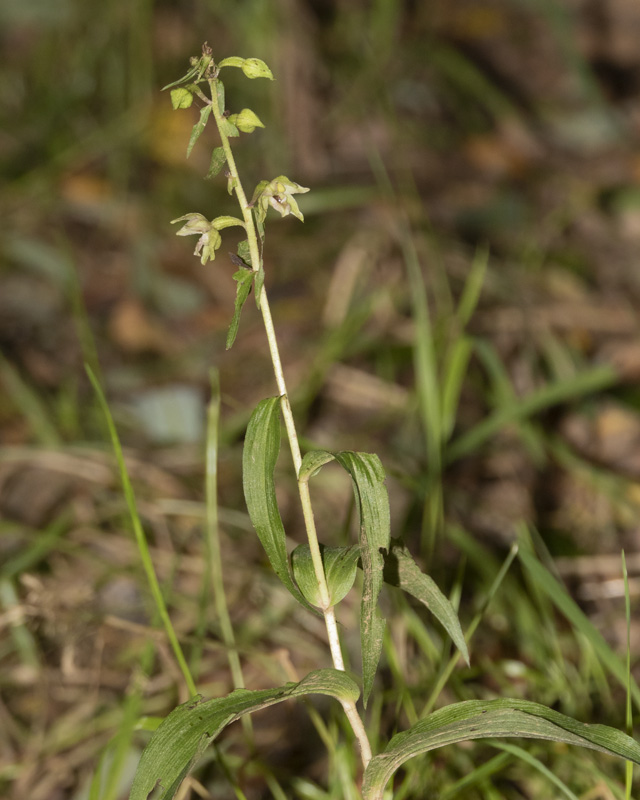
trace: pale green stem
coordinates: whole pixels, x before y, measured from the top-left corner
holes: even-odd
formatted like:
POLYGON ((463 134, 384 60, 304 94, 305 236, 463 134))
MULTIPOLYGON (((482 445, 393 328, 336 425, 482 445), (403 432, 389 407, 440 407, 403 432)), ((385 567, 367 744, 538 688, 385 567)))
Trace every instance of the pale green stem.
MULTIPOLYGON (((307 480, 298 480, 299 492, 310 550, 321 601, 321 609, 324 616, 332 659, 335 669, 345 670, 334 609, 330 604, 330 598, 319 545, 307 480)), ((299 475, 302 457, 297 433, 287 390, 274 327, 266 291, 263 285, 260 293, 259 302, 266 333, 284 421, 296 475, 299 475)), ((234 181, 236 194, 242 213, 249 246, 251 264, 254 271, 258 271, 261 260, 257 234, 253 216, 242 185, 229 141, 222 129, 222 117, 217 101, 216 80, 210 80, 213 115, 217 125, 225 155, 228 172, 234 181)), ((342 705, 359 744, 363 764, 365 769, 372 756, 370 743, 354 702, 343 700, 342 705)))

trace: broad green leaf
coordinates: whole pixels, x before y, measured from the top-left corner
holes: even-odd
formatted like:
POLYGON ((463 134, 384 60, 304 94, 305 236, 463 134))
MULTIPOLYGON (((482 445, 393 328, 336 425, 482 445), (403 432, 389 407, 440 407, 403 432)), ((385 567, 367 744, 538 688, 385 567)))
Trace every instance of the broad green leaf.
POLYGON ((543 739, 590 748, 640 764, 640 745, 630 737, 614 728, 597 724, 584 724, 539 704, 523 700, 499 699, 491 701, 474 700, 453 704, 437 711, 408 730, 394 736, 384 751, 372 759, 364 773, 362 794, 364 800, 382 800, 386 784, 397 769, 410 758, 443 746, 474 739, 501 737, 518 737, 543 739))
POLYGON ((363 700, 365 707, 372 688, 381 652, 385 621, 377 609, 378 598, 383 581, 384 558, 382 552, 390 548, 390 520, 388 494, 385 485, 385 473, 378 455, 343 451, 336 454, 335 458, 349 473, 353 481, 354 493, 360 517, 360 532, 359 536, 360 552, 364 577, 361 606, 361 638, 363 673, 363 700))
POLYGON ((254 131, 256 127, 264 128, 264 125, 256 114, 250 108, 246 108, 237 114, 231 116, 229 119, 242 133, 250 133, 254 131))
POLYGON ((223 167, 226 161, 226 156, 223 147, 217 147, 213 150, 209 169, 205 177, 206 179, 210 179, 219 173, 223 167))
POLYGON ((311 694, 327 695, 342 701, 356 701, 360 693, 356 683, 345 673, 337 670, 325 669, 312 672, 298 683, 289 683, 279 688, 254 691, 239 689, 225 697, 208 700, 196 697, 173 710, 162 723, 152 737, 142 755, 130 794, 130 800, 147 800, 148 795, 158 786, 158 792, 154 800, 171 800, 186 777, 206 748, 226 726, 245 715, 286 700, 311 694))
POLYGON ((206 105, 201 109, 199 121, 193 127, 187 150, 187 158, 188 158, 196 142, 202 133, 205 127, 212 110, 211 105, 206 105))
MULTIPOLYGON (((284 585, 304 607, 317 613, 308 603, 294 583, 286 548, 286 536, 277 503, 274 479, 274 471, 280 447, 280 397, 272 397, 261 401, 252 414, 246 433, 243 452, 243 484, 245 499, 249 515, 274 570, 284 585)), ((252 277, 253 273, 242 270, 252 277)))
MULTIPOLYGON (((358 546, 354 545, 350 547, 330 547, 320 544, 319 546, 327 584, 329 591, 330 604, 333 606, 340 602, 352 588, 356 576, 358 560, 360 556, 358 546)), ((295 549, 291 556, 293 575, 298 586, 305 597, 311 604, 320 607, 321 601, 310 549, 308 544, 302 544, 295 549)))
POLYGON ((193 102, 193 93, 184 87, 171 90, 170 94, 172 106, 174 110, 185 109, 189 108, 193 102))
POLYGON ((249 58, 244 60, 241 67, 244 74, 250 79, 265 78, 272 80, 274 79, 272 72, 265 62, 257 58, 249 58))
POLYGON ((220 131, 225 135, 230 138, 237 137, 239 136, 239 131, 237 127, 231 122, 227 118, 223 117, 220 124, 220 131))
POLYGON ((253 271, 242 268, 234 274, 233 279, 237 282, 234 314, 228 330, 226 345, 227 350, 231 348, 235 340, 238 330, 241 312, 244 304, 250 292, 253 279, 253 271))
POLYGON ((447 597, 443 594, 431 577, 423 573, 415 562, 410 552, 400 540, 392 539, 390 549, 384 560, 384 580, 389 584, 400 588, 423 603, 443 626, 466 661, 469 665, 469 656, 467 647, 457 614, 447 597))

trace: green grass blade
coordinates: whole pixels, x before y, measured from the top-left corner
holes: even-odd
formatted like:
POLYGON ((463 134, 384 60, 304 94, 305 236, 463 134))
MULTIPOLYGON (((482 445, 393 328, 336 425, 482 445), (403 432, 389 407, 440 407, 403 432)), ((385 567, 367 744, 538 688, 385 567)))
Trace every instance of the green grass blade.
MULTIPOLYGON (((629 588, 628 574, 624 549, 621 554, 624 586, 625 600, 626 632, 626 661, 625 666, 627 678, 626 685, 626 700, 625 719, 627 734, 632 736, 633 728, 632 703, 631 692, 631 608, 629 588)), ((633 764, 628 761, 626 765, 625 784, 625 800, 631 800, 631 794, 633 778, 633 764)))
POLYGON ((544 386, 539 390, 504 407, 500 408, 480 423, 451 443, 447 450, 447 462, 451 463, 471 453, 508 424, 524 420, 548 408, 598 392, 610 387, 619 380, 616 370, 608 365, 587 370, 567 380, 544 386))
POLYGON ((140 556, 147 578, 156 609, 159 615, 190 694, 193 696, 197 694, 197 690, 170 618, 154 568, 141 521, 137 509, 136 499, 126 466, 119 437, 104 393, 95 375, 89 366, 85 365, 89 377, 97 396, 107 424, 117 462, 122 485, 134 533, 140 556))
POLYGON ((357 701, 360 689, 346 673, 331 669, 310 672, 300 683, 290 683, 274 689, 251 691, 245 689, 237 690, 225 697, 208 700, 197 699, 189 701, 173 710, 156 731, 144 751, 131 789, 130 800, 147 800, 148 794, 158 785, 162 786, 156 800, 169 800, 174 797, 181 783, 207 747, 226 726, 245 715, 286 700, 311 694, 323 694, 342 700, 357 701))
POLYGON ((640 710, 640 688, 635 680, 630 676, 623 662, 619 657, 610 647, 602 635, 588 619, 564 588, 533 555, 521 549, 519 553, 519 559, 536 584, 575 628, 589 641, 593 649, 607 669, 618 681, 624 687, 629 683, 630 692, 636 707, 640 710))
POLYGON ((492 742, 493 746, 505 752, 513 755, 531 766, 546 778, 567 797, 571 800, 579 800, 579 798, 550 770, 539 760, 522 748, 518 746, 506 743, 492 742))
POLYGON ((211 396, 207 413, 206 468, 206 523, 205 552, 207 573, 210 577, 215 609, 223 641, 227 649, 227 655, 232 676, 234 688, 244 688, 244 679, 226 599, 222 570, 222 558, 219 534, 217 488, 218 436, 220 405, 220 390, 218 372, 212 370, 210 382, 211 386, 211 396))
POLYGON ((40 444, 50 447, 55 447, 61 445, 61 438, 51 418, 50 411, 40 398, 36 392, 22 377, 13 365, 0 353, 0 377, 6 391, 29 424, 30 430, 40 444))

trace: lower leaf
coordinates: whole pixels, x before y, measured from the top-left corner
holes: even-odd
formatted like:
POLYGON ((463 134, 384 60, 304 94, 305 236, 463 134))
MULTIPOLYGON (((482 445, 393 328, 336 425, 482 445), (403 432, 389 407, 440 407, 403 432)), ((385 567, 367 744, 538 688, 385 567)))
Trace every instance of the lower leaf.
POLYGON ((143 753, 131 789, 130 800, 146 800, 157 785, 161 788, 155 800, 171 800, 186 777, 206 748, 226 726, 245 715, 289 699, 311 694, 328 695, 341 701, 346 700, 355 702, 359 696, 359 687, 346 673, 331 669, 313 671, 298 683, 290 683, 274 689, 252 691, 240 689, 225 697, 208 700, 195 698, 179 706, 168 715, 157 729, 143 753))
POLYGON ((499 699, 491 701, 468 701, 450 705, 435 712, 409 729, 393 737, 384 752, 372 759, 364 773, 363 800, 382 800, 386 784, 397 769, 410 758, 443 746, 479 738, 512 737, 543 739, 590 748, 640 764, 640 744, 625 734, 609 726, 584 724, 542 705, 524 700, 499 699))

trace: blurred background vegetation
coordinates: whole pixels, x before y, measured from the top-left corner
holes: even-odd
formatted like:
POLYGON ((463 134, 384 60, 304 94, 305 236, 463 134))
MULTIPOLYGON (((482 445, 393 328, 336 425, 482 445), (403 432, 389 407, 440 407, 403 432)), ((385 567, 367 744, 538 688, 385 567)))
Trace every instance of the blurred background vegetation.
MULTIPOLYGON (((277 77, 273 84, 224 74, 231 110, 250 106, 268 126, 234 143, 247 188, 282 173, 312 190, 300 200, 306 223, 273 219, 268 229, 265 269, 295 412, 309 445, 377 452, 388 470, 394 528, 459 606, 464 629, 480 613, 470 670, 458 665, 444 690, 438 680, 450 657, 447 643, 424 611, 389 593, 386 660, 369 726, 382 739, 415 720, 426 705, 502 693, 543 702, 583 719, 624 726, 624 690, 609 675, 604 647, 625 657, 626 636, 620 550, 627 552, 632 610, 632 665, 638 667, 640 448, 640 267, 640 8, 634 0, 404 0, 103 0, 5 0, 0 6, 0 779, 0 795, 15 800, 123 798, 146 734, 131 731, 132 718, 163 714, 186 696, 153 616, 100 413, 82 364, 88 361, 101 377, 120 430, 160 579, 204 695, 223 694, 232 688, 217 622, 203 593, 204 438, 210 367, 219 369, 222 394, 219 494, 225 582, 248 687, 262 689, 328 664, 322 629, 298 610, 270 574, 244 511, 240 479, 242 434, 254 404, 275 391, 259 316, 249 302, 233 350, 223 349, 233 305, 233 232, 227 231, 216 262, 203 268, 168 223, 186 212, 235 213, 223 180, 204 181, 215 133, 207 130, 187 162, 183 156, 197 109, 175 113, 161 87, 182 75, 206 39, 218 60, 231 54, 264 59, 277 77), (514 560, 499 587, 494 582, 515 541, 525 550, 532 543, 559 583, 536 580, 514 560), (102 752, 115 735, 109 763, 103 783, 93 780, 102 752), (577 602, 574 618, 558 600, 563 582, 577 602)), ((410 766, 397 778, 397 797, 552 797, 545 765, 584 799, 621 797, 621 767, 610 761, 534 743, 524 754, 477 743, 410 766)), ((350 749, 327 758, 303 707, 256 717, 258 758, 249 759, 240 730, 226 733, 220 748, 240 776, 235 787, 218 767, 206 764, 190 790, 204 797, 339 797, 350 749)), ((314 490, 324 542, 342 542, 350 529, 349 485, 328 468, 314 490)), ((283 455, 281 509, 292 542, 302 535, 291 472, 283 455)), ((358 611, 347 603, 345 626, 358 611)))

